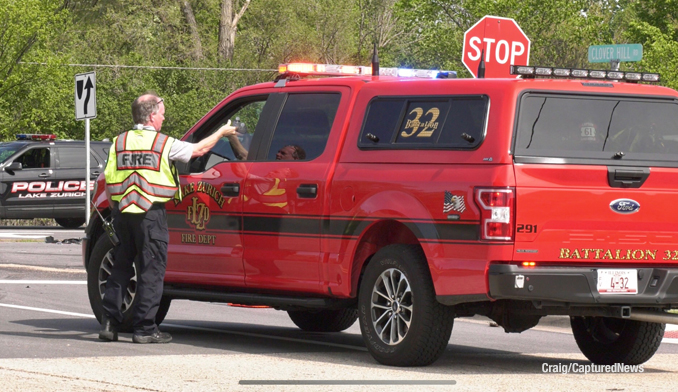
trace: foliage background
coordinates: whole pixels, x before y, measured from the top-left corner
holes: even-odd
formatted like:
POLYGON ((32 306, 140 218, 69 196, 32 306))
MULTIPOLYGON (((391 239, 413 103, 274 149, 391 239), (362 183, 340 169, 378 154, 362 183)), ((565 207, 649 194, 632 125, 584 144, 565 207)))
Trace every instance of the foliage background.
POLYGON ((644 44, 644 58, 640 63, 623 63, 622 68, 662 73, 663 85, 678 89, 678 0, 456 0, 208 0, 4 0, 0 5, 0 140, 11 140, 16 133, 56 133, 59 138, 83 139, 85 125, 74 120, 74 74, 97 71, 97 118, 91 121, 92 139, 110 138, 131 126, 130 103, 141 93, 152 89, 166 100, 167 110, 163 131, 178 137, 222 99, 241 86, 271 80, 279 63, 294 61, 359 64, 369 64, 374 43, 378 44, 381 66, 400 66, 457 70, 460 77, 471 77, 461 62, 462 34, 485 14, 514 18, 532 41, 530 63, 537 64, 597 68, 605 65, 587 63, 588 45, 634 43, 644 44), (238 22, 232 59, 219 54, 220 11, 227 1, 235 11, 245 9, 238 22), (192 70, 149 68, 132 68, 128 66, 207 68, 219 68, 223 70, 192 70), (191 23, 186 12, 188 6, 196 23, 191 23))

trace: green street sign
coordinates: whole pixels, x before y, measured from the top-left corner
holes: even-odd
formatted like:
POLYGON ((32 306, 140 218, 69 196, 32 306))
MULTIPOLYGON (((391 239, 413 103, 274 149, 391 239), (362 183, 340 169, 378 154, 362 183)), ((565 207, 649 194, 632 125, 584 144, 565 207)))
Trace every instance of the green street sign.
POLYGON ((588 61, 592 63, 603 62, 609 62, 612 60, 618 60, 622 62, 628 62, 641 61, 643 53, 643 48, 641 44, 622 44, 620 45, 593 45, 588 47, 588 61))

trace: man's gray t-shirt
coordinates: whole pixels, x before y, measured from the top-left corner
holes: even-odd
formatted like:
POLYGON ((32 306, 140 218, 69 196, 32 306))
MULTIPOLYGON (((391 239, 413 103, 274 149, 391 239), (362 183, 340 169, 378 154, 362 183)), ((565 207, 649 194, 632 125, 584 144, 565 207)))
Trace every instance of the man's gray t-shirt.
POLYGON ((186 163, 190 161, 193 151, 194 146, 193 143, 185 142, 179 140, 175 140, 171 147, 169 154, 169 159, 172 161, 178 161, 186 163))
MULTIPOLYGON (((171 147, 169 154, 169 159, 172 161, 178 161, 186 163, 189 162, 192 156, 194 144, 193 143, 185 142, 175 139, 175 140, 171 147)), ((136 124, 133 129, 141 129, 154 131, 158 132, 153 127, 149 126, 145 126, 141 124, 136 124)))

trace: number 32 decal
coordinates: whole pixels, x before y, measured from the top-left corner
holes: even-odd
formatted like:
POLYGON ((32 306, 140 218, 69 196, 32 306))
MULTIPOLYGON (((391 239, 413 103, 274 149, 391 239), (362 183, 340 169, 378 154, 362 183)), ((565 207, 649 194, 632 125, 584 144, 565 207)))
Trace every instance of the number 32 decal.
POLYGON ((417 135, 417 137, 430 137, 438 127, 437 119, 440 114, 440 110, 438 108, 434 107, 430 109, 424 115, 422 107, 416 107, 408 115, 415 114, 415 119, 408 119, 404 128, 405 130, 401 132, 401 137, 410 137, 417 133, 418 129, 423 126, 423 129, 417 135), (422 123, 419 119, 423 116, 425 117, 431 115, 430 120, 422 123), (406 132, 407 129, 411 129, 411 132, 406 132))

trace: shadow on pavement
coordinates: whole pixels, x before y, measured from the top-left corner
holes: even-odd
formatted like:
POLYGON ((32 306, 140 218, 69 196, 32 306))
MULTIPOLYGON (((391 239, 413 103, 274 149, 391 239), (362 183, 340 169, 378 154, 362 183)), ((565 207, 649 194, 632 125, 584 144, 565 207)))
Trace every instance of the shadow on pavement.
MULTIPOLYGON (((33 327, 32 332, 0 331, 0 337, 21 337, 41 339, 35 343, 45 348, 38 355, 45 358, 67 357, 164 355, 180 355, 213 354, 228 355, 229 351, 239 353, 310 360, 322 364, 341 364, 382 369, 383 365, 377 363, 366 350, 360 335, 351 333, 309 333, 293 328, 222 322, 197 322, 186 323, 182 321, 169 320, 160 327, 173 335, 173 342, 167 345, 153 344, 141 345, 131 343, 131 333, 121 333, 119 342, 101 342, 97 337, 99 325, 94 319, 69 318, 62 318, 21 320, 10 323, 33 327)), ((542 374, 543 364, 567 366, 571 364, 585 365, 591 363, 584 360, 575 360, 556 354, 549 356, 534 355, 454 344, 450 344, 441 358, 429 367, 397 368, 402 372, 438 374, 479 374, 542 374)), ((24 352, 23 356, 0 354, 1 358, 34 356, 34 352, 24 352)), ((662 370, 645 368, 645 373, 666 373, 662 370)))

